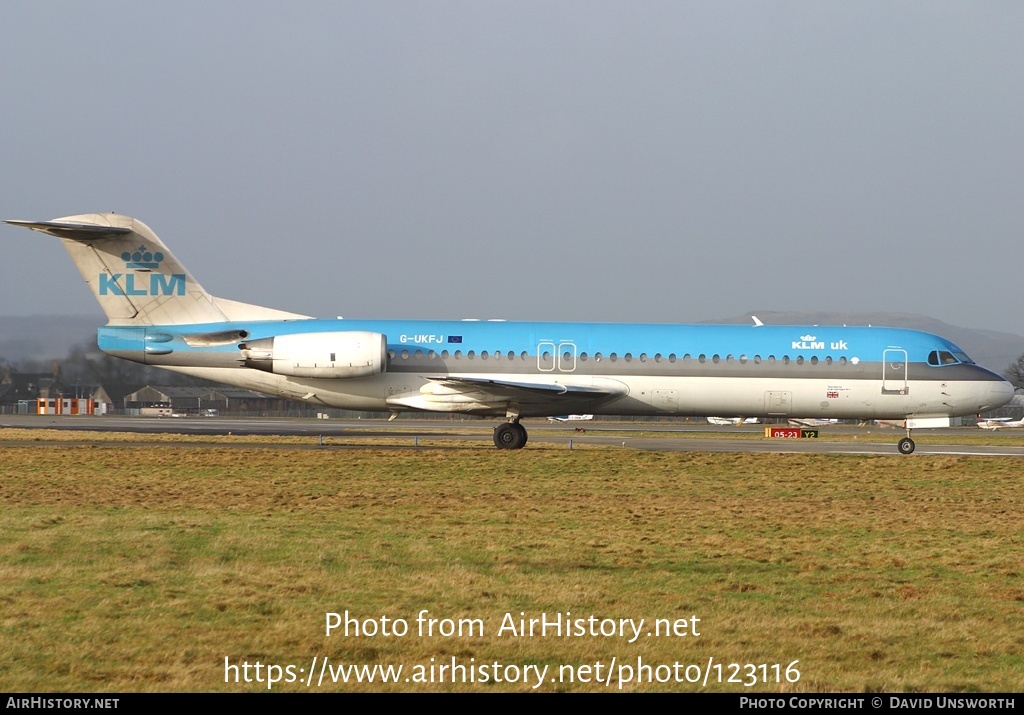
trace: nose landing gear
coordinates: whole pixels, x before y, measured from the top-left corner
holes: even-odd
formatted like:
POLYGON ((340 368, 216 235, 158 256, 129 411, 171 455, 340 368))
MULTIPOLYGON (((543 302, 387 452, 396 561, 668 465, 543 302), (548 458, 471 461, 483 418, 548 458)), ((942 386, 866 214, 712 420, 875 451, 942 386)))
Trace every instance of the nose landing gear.
POLYGON ((909 429, 908 431, 908 436, 900 440, 897 445, 898 451, 902 454, 910 454, 914 452, 916 446, 913 440, 909 436, 909 429))

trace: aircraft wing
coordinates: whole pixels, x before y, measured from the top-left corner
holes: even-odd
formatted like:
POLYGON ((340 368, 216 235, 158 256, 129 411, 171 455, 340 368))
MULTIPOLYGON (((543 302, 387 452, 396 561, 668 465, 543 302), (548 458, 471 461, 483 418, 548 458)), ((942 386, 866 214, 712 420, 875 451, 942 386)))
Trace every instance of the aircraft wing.
POLYGON ((483 390, 503 395, 516 394, 534 396, 544 396, 567 395, 575 398, 598 397, 610 396, 617 393, 604 387, 581 386, 558 384, 531 383, 514 381, 463 377, 440 377, 434 378, 428 377, 433 383, 458 388, 467 387, 476 390, 483 390))
POLYGON ((536 408, 550 408, 550 414, 563 414, 567 407, 575 406, 582 402, 594 402, 627 394, 626 386, 613 380, 603 384, 538 383, 510 380, 453 376, 435 377, 426 376, 430 383, 414 395, 402 395, 387 399, 390 404, 432 411, 453 411, 453 405, 461 405, 464 409, 472 405, 472 411, 488 412, 501 411, 513 406, 536 408))

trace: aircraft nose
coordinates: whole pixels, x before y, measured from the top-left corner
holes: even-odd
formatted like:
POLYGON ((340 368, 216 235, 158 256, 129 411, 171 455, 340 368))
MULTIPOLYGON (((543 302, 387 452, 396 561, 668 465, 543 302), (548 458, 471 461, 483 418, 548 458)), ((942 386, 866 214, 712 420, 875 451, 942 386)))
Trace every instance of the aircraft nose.
POLYGON ((990 391, 991 406, 990 409, 998 407, 1007 404, 1013 399, 1015 392, 1014 386, 1009 382, 1005 380, 992 383, 990 391))

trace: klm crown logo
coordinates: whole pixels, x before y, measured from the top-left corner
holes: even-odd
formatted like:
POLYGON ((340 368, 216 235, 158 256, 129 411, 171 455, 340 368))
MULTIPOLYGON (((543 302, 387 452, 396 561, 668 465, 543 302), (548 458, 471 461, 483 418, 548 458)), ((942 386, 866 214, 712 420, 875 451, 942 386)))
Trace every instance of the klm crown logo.
POLYGON ((824 341, 818 341, 815 335, 809 334, 801 336, 799 341, 792 341, 791 348, 795 350, 819 350, 824 349, 825 344, 824 341))
POLYGON ((148 251, 144 245, 140 245, 134 252, 126 251, 121 254, 121 258, 125 263, 125 268, 136 269, 147 269, 156 270, 164 259, 164 255, 161 251, 153 252, 148 251))
POLYGON ((158 269, 167 256, 159 251, 150 251, 144 244, 131 251, 124 251, 119 256, 125 262, 126 273, 103 272, 97 276, 98 282, 97 289, 100 296, 114 295, 121 296, 185 296, 186 275, 182 273, 162 274, 158 269), (132 271, 143 271, 138 274, 132 271))

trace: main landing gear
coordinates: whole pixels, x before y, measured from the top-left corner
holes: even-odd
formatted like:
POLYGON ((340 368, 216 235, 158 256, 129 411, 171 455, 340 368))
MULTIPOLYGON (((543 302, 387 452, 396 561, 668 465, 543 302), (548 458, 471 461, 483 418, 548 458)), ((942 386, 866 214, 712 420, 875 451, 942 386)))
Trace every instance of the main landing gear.
POLYGON ((520 424, 517 418, 501 424, 494 428, 493 435, 494 445, 500 449, 521 449, 527 442, 528 436, 525 428, 520 424))

